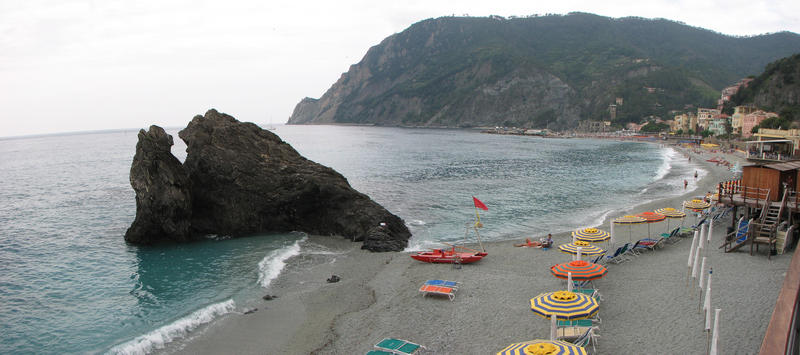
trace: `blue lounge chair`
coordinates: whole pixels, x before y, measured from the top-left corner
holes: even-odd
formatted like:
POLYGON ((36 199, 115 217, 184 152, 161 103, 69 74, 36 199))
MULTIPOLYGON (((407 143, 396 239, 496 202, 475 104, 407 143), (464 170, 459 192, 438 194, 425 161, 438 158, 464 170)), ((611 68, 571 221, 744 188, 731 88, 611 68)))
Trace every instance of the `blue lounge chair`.
POLYGON ((385 338, 374 346, 378 350, 374 350, 367 353, 368 355, 387 354, 398 354, 400 355, 413 354, 424 348, 422 345, 401 339, 391 338, 385 338))
POLYGON ((425 285, 439 286, 452 288, 453 289, 457 289, 458 287, 458 282, 454 281, 442 280, 437 280, 426 280, 425 285))

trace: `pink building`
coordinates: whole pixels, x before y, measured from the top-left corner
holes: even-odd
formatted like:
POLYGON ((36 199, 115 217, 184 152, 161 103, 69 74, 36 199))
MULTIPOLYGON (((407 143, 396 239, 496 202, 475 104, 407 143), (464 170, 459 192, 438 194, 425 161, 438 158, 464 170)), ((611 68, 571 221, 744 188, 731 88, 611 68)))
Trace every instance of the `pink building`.
POLYGON ((778 117, 778 114, 771 112, 766 112, 761 110, 757 110, 757 111, 744 115, 742 122, 742 138, 748 138, 752 136, 752 128, 759 124, 767 118, 774 117, 778 117))

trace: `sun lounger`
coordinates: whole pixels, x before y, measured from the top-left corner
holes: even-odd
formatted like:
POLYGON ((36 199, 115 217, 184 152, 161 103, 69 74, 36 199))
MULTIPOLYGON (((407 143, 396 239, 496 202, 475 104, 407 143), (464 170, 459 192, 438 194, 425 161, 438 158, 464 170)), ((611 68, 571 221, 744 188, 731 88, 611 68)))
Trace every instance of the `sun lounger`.
POLYGON ((377 343, 374 347, 379 350, 369 352, 370 355, 375 354, 401 354, 399 355, 408 354, 413 354, 425 347, 424 346, 412 342, 400 339, 390 338, 384 338, 381 342, 377 343))
POLYGON ((597 339, 600 336, 596 333, 597 327, 588 327, 581 336, 574 340, 573 344, 583 347, 587 349, 590 344, 592 347, 592 354, 596 354, 596 345, 597 339))
POLYGON ((627 252, 629 248, 629 243, 627 243, 618 249, 614 256, 610 257, 608 261, 616 264, 632 260, 629 258, 625 255, 627 252))
POLYGON ((419 292, 423 293, 423 297, 429 294, 442 295, 446 295, 452 302, 455 297, 455 289, 449 287, 430 285, 424 284, 420 287, 419 292))
POLYGON ((425 285, 439 286, 453 288, 451 289, 457 290, 458 288, 458 282, 454 281, 442 280, 426 280, 425 285))

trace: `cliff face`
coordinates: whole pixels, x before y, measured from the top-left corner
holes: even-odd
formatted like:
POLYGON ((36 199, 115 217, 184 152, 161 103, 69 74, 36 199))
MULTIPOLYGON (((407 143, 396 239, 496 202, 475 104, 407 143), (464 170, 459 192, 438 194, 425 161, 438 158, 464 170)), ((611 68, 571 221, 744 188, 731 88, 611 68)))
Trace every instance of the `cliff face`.
POLYGON ((614 19, 586 14, 509 19, 496 18, 441 18, 422 21, 372 47, 358 64, 352 65, 320 99, 305 98, 296 106, 289 124, 316 124, 339 123, 409 126, 503 126, 564 128, 574 126, 579 119, 608 119, 608 106, 621 96, 625 102, 616 109, 619 122, 636 121, 647 115, 665 115, 671 110, 682 110, 685 105, 704 106, 713 104, 719 94, 717 90, 751 73, 771 60, 800 49, 800 36, 786 33, 748 38, 735 38, 664 20, 648 20, 636 18, 614 19))
MULTIPOLYGON (((392 214, 365 195, 352 189, 346 179, 334 170, 306 159, 275 135, 251 123, 242 123, 230 116, 211 110, 203 116, 197 116, 178 135, 187 143, 187 158, 182 166, 179 162, 169 170, 146 171, 132 168, 131 181, 137 192, 137 221, 148 216, 159 216, 161 223, 149 223, 140 228, 135 221, 125 239, 137 243, 156 242, 164 239, 159 231, 161 225, 181 225, 181 238, 165 238, 175 240, 184 240, 192 236, 215 234, 237 236, 255 233, 301 231, 319 235, 340 235, 355 241, 363 241, 363 248, 375 251, 403 250, 411 235, 402 219, 392 214), (181 194, 157 189, 137 188, 139 181, 167 181, 166 186, 190 186, 181 194), (163 213, 164 209, 159 207, 178 205, 184 213, 163 213), (139 205, 138 201, 149 201, 154 199, 166 201, 158 204, 139 205), (173 184, 174 176, 184 176, 187 183, 173 184)), ((133 167, 143 165, 139 152, 149 138, 141 134, 133 167)), ((158 156, 167 155, 176 162, 162 142, 158 156)))

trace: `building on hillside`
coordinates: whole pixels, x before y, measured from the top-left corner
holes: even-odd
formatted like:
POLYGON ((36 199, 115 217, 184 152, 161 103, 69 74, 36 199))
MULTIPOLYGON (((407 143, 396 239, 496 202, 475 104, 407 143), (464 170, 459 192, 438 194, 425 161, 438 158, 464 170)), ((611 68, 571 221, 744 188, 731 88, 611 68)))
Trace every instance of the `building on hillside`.
POLYGON ((735 84, 727 87, 721 90, 720 98, 717 103, 717 108, 721 110, 723 107, 725 102, 730 101, 731 97, 737 93, 741 88, 746 88, 753 79, 751 78, 745 78, 740 80, 735 84))
POLYGON ((616 97, 615 101, 616 105, 623 105, 624 100, 623 99, 622 97, 616 97))
POLYGON ((674 131, 682 130, 683 132, 687 132, 690 130, 697 133, 697 122, 696 118, 693 113, 684 114, 676 115, 673 120, 673 124, 671 126, 671 130, 674 131))
POLYGON ((611 121, 614 121, 616 118, 616 110, 617 106, 615 104, 611 104, 609 105, 609 109, 610 117, 611 121))
POLYGON ((711 120, 709 125, 708 130, 712 132, 712 135, 717 136, 723 135, 727 133, 726 131, 726 127, 729 122, 729 116, 725 115, 719 115, 719 116, 711 120))
POLYGON ((744 115, 742 123, 742 131, 741 136, 744 138, 748 138, 753 135, 752 130, 755 126, 759 125, 762 121, 768 118, 774 117, 778 117, 778 114, 771 112, 766 112, 761 110, 757 110, 753 112, 745 115, 744 115))
POLYGON ((610 130, 611 121, 600 121, 584 120, 579 122, 577 130, 578 132, 587 133, 593 133, 606 132, 610 130))
POLYGON ((699 108, 697 110, 697 119, 699 128, 698 129, 702 131, 709 128, 711 121, 719 116, 721 112, 719 109, 699 108))
POLYGON ((742 127, 744 116, 751 113, 757 111, 757 107, 751 104, 739 106, 735 106, 734 113, 731 118, 731 124, 734 134, 738 134, 742 135, 742 127))

